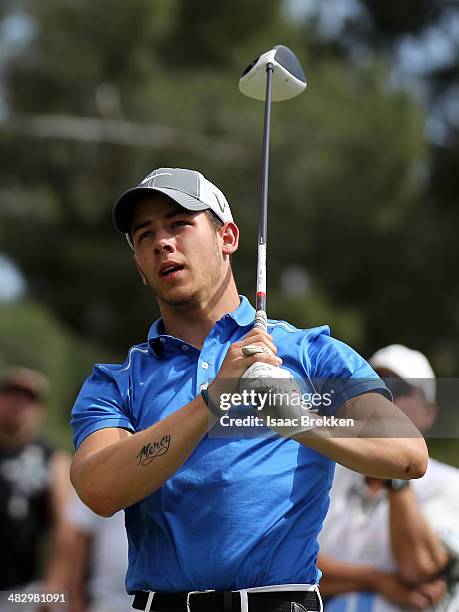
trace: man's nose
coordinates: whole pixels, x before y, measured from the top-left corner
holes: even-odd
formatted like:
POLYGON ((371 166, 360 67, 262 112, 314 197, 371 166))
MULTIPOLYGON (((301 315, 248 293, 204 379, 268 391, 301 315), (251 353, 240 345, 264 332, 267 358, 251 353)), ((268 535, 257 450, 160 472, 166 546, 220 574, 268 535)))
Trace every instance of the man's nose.
POLYGON ((175 251, 175 248, 173 238, 169 233, 164 231, 159 231, 156 235, 155 245, 154 246, 155 254, 159 255, 163 252, 168 252, 170 253, 175 251))

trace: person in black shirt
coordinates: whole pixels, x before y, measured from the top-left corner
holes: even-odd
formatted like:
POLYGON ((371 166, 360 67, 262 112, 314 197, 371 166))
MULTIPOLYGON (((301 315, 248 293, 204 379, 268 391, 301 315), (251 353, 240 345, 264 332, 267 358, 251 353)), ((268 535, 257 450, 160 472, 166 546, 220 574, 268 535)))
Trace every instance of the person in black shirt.
POLYGON ((60 574, 58 557, 65 542, 65 531, 63 519, 63 511, 69 490, 69 471, 70 459, 66 453, 56 449, 37 435, 46 411, 45 401, 49 383, 41 373, 27 368, 12 368, 0 374, 0 586, 0 591, 20 592, 28 589, 57 591, 62 590, 64 579, 60 574), (48 538, 48 552, 45 564, 40 573, 41 557, 45 538, 48 538))

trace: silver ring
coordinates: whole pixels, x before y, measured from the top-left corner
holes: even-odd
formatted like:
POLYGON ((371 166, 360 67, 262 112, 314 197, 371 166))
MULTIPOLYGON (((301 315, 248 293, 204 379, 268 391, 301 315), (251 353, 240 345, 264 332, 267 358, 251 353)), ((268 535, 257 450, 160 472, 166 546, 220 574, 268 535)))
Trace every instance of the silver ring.
POLYGON ((256 345, 249 345, 241 348, 244 355, 245 356, 251 356, 255 354, 268 354, 269 350, 265 347, 256 345))

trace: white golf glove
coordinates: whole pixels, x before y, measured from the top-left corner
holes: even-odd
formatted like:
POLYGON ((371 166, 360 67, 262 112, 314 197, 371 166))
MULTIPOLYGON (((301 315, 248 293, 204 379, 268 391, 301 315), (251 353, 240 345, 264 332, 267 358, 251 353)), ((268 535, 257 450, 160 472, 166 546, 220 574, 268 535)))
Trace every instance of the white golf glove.
MULTIPOLYGON (((314 421, 316 413, 307 408, 302 401, 302 395, 299 384, 288 370, 262 362, 256 362, 249 367, 241 377, 239 385, 239 393, 245 392, 255 394, 258 399, 256 403, 259 415, 271 429, 283 436, 289 437, 295 434, 310 430, 315 426, 314 421)), ((259 346, 250 346, 243 349, 246 354, 253 354, 266 350, 259 346)))

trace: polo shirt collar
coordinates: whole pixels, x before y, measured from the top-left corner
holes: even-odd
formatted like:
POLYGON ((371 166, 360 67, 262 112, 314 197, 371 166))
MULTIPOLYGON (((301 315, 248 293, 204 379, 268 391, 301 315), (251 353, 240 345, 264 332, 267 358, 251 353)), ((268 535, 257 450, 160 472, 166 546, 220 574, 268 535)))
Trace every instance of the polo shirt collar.
POLYGON ((241 302, 237 309, 228 315, 241 327, 247 326, 253 323, 255 319, 255 310, 246 297, 242 295, 240 295, 241 302))
MULTIPOLYGON (((243 327, 251 325, 255 319, 255 310, 246 297, 242 295, 239 295, 241 300, 239 306, 232 312, 227 314, 222 318, 229 317, 235 321, 238 326, 243 327)), ((148 335, 148 342, 151 347, 155 346, 161 338, 168 339, 172 339, 172 336, 165 334, 164 330, 164 326, 162 318, 158 318, 151 326, 148 335)))
POLYGON ((164 332, 164 326, 162 318, 159 318, 152 324, 149 330, 148 335, 148 343, 150 344, 161 337, 166 335, 164 332))

